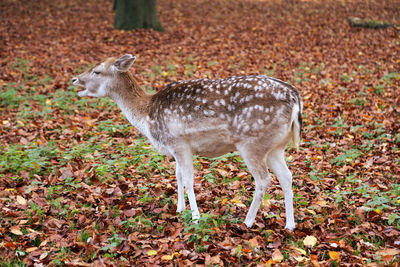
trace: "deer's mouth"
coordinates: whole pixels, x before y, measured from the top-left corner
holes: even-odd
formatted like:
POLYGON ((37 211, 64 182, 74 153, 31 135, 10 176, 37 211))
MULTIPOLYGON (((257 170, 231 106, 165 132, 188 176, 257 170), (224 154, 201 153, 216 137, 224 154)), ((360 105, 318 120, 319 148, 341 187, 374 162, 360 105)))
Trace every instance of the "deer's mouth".
POLYGON ((88 94, 88 90, 86 89, 83 90, 78 92, 78 96, 83 97, 83 96, 87 96, 88 94))

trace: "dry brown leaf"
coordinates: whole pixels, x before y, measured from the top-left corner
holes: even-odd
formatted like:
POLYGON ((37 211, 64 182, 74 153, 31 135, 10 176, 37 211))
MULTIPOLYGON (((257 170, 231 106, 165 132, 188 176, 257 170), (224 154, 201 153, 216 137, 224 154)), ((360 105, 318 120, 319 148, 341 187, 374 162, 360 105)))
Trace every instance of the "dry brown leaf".
POLYGON ((21 196, 19 194, 16 198, 17 203, 21 205, 25 205, 23 206, 27 205, 27 200, 21 196))
POLYGON ((29 253, 38 249, 38 247, 30 247, 26 249, 26 252, 29 253))
POLYGON ((19 227, 17 226, 13 226, 10 228, 10 232, 16 235, 23 235, 23 234, 19 227))
POLYGON ((279 249, 275 249, 273 253, 272 254, 272 260, 276 263, 280 263, 284 258, 280 250, 279 249))
POLYGON ((393 256, 399 254, 400 254, 400 250, 395 248, 385 248, 387 249, 383 249, 376 252, 377 255, 384 256, 389 256, 387 255, 393 256))

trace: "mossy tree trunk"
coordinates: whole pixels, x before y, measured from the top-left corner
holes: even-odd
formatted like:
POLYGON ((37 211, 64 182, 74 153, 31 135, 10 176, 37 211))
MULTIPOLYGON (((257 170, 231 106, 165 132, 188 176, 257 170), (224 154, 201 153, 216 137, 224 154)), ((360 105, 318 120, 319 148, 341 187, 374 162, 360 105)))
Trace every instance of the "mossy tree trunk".
POLYGON ((158 19, 156 5, 156 0, 114 0, 115 19, 114 24, 114 28, 119 29, 127 30, 138 29, 146 29, 151 28, 158 31, 162 31, 164 30, 160 23, 158 19))

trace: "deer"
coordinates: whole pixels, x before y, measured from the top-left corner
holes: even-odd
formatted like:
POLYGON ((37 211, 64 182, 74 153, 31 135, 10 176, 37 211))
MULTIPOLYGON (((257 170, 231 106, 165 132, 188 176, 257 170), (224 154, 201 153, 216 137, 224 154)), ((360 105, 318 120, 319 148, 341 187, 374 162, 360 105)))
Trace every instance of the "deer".
POLYGON ((78 92, 79 97, 109 97, 114 100, 128 120, 133 126, 149 139, 151 145, 161 153, 174 157, 176 163, 177 195, 177 214, 185 211, 185 190, 188 198, 193 222, 198 222, 200 215, 194 192, 194 174, 193 155, 197 155, 211 158, 220 156, 229 152, 238 151, 255 181, 255 189, 252 201, 244 222, 249 229, 253 226, 259 208, 271 179, 270 170, 275 174, 283 191, 286 217, 285 228, 292 232, 295 227, 293 207, 292 174, 285 161, 285 150, 291 141, 298 152, 302 123, 302 101, 299 93, 295 87, 278 79, 262 75, 252 75, 236 76, 220 79, 201 79, 171 82, 155 94, 149 94, 141 88, 138 81, 129 70, 137 58, 129 53, 118 58, 110 57, 101 63, 72 79, 73 84, 84 89, 78 92))

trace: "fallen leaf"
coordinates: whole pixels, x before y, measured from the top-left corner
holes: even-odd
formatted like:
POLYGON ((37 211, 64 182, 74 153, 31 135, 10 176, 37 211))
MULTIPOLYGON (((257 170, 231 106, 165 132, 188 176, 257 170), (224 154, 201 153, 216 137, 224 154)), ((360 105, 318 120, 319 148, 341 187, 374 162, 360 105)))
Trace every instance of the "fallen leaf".
POLYGON ((251 246, 255 248, 258 248, 259 247, 259 243, 258 242, 257 237, 255 237, 253 238, 248 241, 251 246))
POLYGON ((170 255, 164 255, 160 258, 163 260, 168 261, 173 260, 174 256, 174 254, 170 255))
POLYGON ((315 211, 310 209, 306 209, 310 214, 315 215, 316 215, 316 212, 315 211))
POLYGON ((153 250, 149 250, 149 252, 148 250, 146 254, 149 256, 152 256, 157 255, 157 251, 153 250))
POLYGON ((318 267, 320 266, 319 264, 317 255, 311 254, 310 256, 310 260, 314 267, 318 267))
POLYGON ((303 244, 307 247, 313 247, 315 246, 317 242, 317 238, 313 236, 308 236, 303 240, 303 244))
POLYGON ((38 247, 30 247, 26 249, 26 252, 29 253, 38 249, 38 247))
POLYGON ((16 235, 23 235, 23 234, 19 227, 15 226, 13 226, 10 228, 10 232, 16 235))
POLYGON ((307 252, 304 250, 303 249, 292 246, 290 246, 290 248, 298 252, 303 255, 307 255, 307 252))
POLYGON ((296 261, 301 262, 305 261, 307 258, 303 256, 293 256, 296 261))
POLYGON ((228 176, 228 172, 225 170, 217 168, 214 168, 214 170, 218 172, 222 177, 224 177, 228 176))
POLYGON ((123 211, 123 214, 128 217, 131 217, 136 215, 136 210, 134 209, 129 209, 131 210, 127 210, 123 211))
POLYGON ((230 201, 230 202, 239 207, 245 208, 247 206, 244 204, 239 200, 235 198, 230 201))
POLYGON ((399 254, 400 254, 400 250, 395 248, 385 248, 387 249, 383 249, 376 252, 377 255, 384 256, 389 256, 387 255, 393 256, 399 254))
POLYGON ((315 202, 315 204, 320 205, 318 206, 325 207, 327 204, 328 203, 324 200, 317 200, 319 201, 315 202))
POLYGON ((329 251, 328 253, 331 260, 335 260, 339 262, 340 262, 340 256, 338 252, 334 251, 329 251))
POLYGON ((41 260, 42 260, 48 256, 48 252, 45 252, 41 254, 39 258, 41 260))
POLYGON ((227 198, 224 198, 221 203, 221 206, 225 204, 228 200, 227 198))
POLYGON ((208 254, 206 254, 205 259, 205 265, 208 266, 222 266, 223 264, 222 260, 221 260, 219 255, 214 256, 212 257, 208 254))
POLYGON ((277 263, 280 263, 284 258, 282 254, 279 249, 275 249, 273 253, 272 254, 272 260, 277 263))
POLYGON ((263 199, 261 204, 264 209, 268 209, 271 207, 271 203, 272 204, 270 199, 263 199))
POLYGON ((0 244, 0 247, 4 246, 5 248, 9 248, 14 250, 16 248, 16 244, 13 242, 6 242, 8 243, 0 244))

